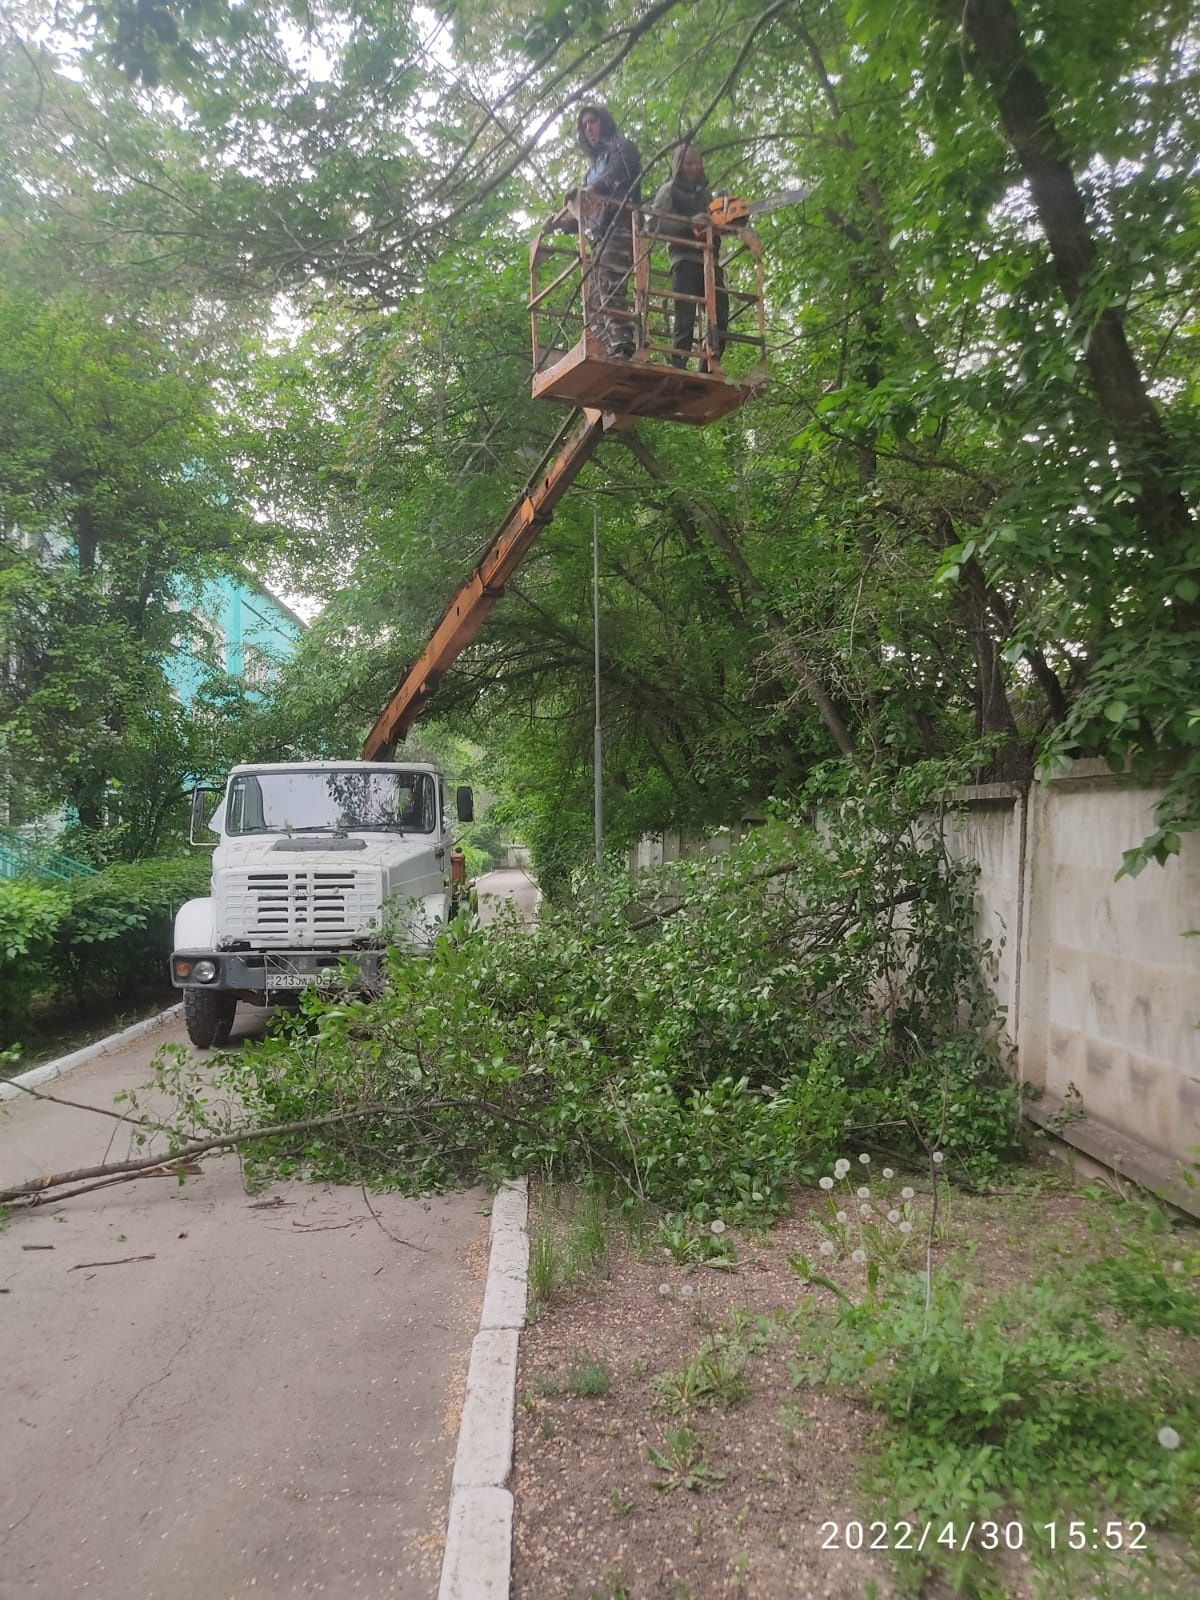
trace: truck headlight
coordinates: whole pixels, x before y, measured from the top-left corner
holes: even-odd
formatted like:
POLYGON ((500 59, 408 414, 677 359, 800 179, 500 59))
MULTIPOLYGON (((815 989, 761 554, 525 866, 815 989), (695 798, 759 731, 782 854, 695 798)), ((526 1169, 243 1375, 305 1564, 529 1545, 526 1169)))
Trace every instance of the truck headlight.
POLYGON ((201 959, 194 962, 192 969, 192 975, 199 983, 210 983, 217 977, 217 968, 216 963, 208 959, 201 959))

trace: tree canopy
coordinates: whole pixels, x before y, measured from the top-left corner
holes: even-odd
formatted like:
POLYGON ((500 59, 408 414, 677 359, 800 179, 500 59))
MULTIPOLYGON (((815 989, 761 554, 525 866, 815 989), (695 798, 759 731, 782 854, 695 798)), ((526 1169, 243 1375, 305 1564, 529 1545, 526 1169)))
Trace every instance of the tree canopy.
MULTIPOLYGON (((1196 261, 1197 17, 1187 1, 982 0, 886 7, 877 0, 571 0, 526 4, 230 6, 219 0, 119 0, 109 5, 23 9, 5 57, 0 197, 31 331, 58 295, 85 296, 97 328, 158 338, 230 447, 192 455, 237 466, 250 523, 285 530, 254 558, 323 608, 273 706, 252 715, 256 749, 351 752, 556 426, 552 411, 529 400, 524 260, 531 227, 580 176, 574 117, 587 98, 604 98, 657 181, 680 139, 701 143, 714 184, 753 196, 804 180, 811 198, 762 220, 771 320, 771 387, 737 417, 703 431, 648 423, 605 444, 434 705, 440 719, 490 751, 496 785, 563 870, 585 853, 591 786, 590 535, 593 510, 601 521, 602 648, 610 825, 619 838, 661 826, 719 822, 796 787, 830 753, 867 766, 970 753, 980 774, 1021 780, 1079 753, 1169 780, 1156 830, 1127 864, 1166 858, 1200 817, 1200 580, 1196 261)), ((201 486, 177 473, 156 554, 178 564, 201 486)), ((18 439, 5 499, 59 470, 18 439)), ((215 559, 232 501, 210 500, 204 546, 215 559)), ((131 431, 149 388, 119 408, 131 431)), ((31 335, 8 361, 23 364, 42 343, 31 335)))

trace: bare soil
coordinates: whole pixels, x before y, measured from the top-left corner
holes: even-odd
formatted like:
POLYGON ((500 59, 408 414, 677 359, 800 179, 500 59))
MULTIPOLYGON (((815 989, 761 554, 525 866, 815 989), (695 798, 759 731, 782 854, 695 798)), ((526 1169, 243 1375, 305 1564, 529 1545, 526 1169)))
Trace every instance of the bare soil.
MULTIPOLYGON (((513 1593, 520 1600, 726 1600, 855 1600, 898 1593, 886 1554, 846 1548, 846 1522, 868 1524, 883 1513, 864 1501, 859 1478, 878 1429, 875 1416, 854 1399, 796 1384, 793 1376, 794 1342, 782 1324, 804 1296, 829 1294, 800 1280, 788 1257, 818 1257, 825 1196, 799 1195, 790 1216, 762 1233, 738 1236, 736 1271, 680 1265, 660 1246, 614 1240, 606 1276, 553 1298, 522 1336, 516 1425, 513 1593), (737 1405, 671 1409, 652 1380, 679 1367, 738 1313, 767 1319, 779 1336, 764 1337, 745 1369, 750 1393, 737 1405), (693 1429, 702 1474, 690 1486, 665 1487, 649 1451, 669 1452, 668 1430, 693 1429), (607 1394, 571 1393, 570 1372, 583 1359, 605 1363, 612 1379, 607 1394)), ((932 1264, 971 1260, 971 1278, 996 1293, 1050 1271, 1059 1253, 1074 1258, 1114 1243, 1116 1211, 1051 1179, 1048 1192, 952 1197, 937 1229, 932 1264)), ((911 1268, 924 1266, 927 1230, 919 1220, 929 1194, 917 1196, 918 1222, 908 1247, 911 1268)), ((1032 1591, 1022 1559, 1011 1560, 1006 1594, 1020 1600, 1032 1591)), ((845 1260, 828 1271, 848 1288, 861 1288, 862 1267, 845 1260)), ((923 1593, 948 1597, 952 1590, 932 1582, 923 1593)))

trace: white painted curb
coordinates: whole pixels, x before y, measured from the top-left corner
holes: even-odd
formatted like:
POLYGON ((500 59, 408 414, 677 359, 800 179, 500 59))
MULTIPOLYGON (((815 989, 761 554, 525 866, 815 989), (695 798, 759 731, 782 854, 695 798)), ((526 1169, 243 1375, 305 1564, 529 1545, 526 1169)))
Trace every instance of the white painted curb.
POLYGON ((503 1185, 492 1201, 489 1262, 479 1331, 473 1343, 452 1481, 452 1493, 438 1600, 509 1600, 514 1499, 507 1486, 512 1464, 518 1340, 525 1321, 529 1246, 527 1230, 528 1195, 525 1178, 503 1185))
POLYGON ((182 1013, 181 1002, 83 1048, 9 1079, 0 1082, 0 1101, 21 1097, 21 1086, 33 1088, 59 1077, 90 1061, 111 1053, 141 1037, 159 1029, 182 1013))

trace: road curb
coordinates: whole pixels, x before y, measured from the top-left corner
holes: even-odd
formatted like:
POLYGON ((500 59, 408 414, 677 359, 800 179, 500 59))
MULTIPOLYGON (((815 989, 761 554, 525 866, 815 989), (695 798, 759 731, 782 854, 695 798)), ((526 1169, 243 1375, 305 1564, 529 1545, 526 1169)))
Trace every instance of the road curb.
POLYGON ((90 1061, 111 1053, 131 1042, 162 1027, 182 1014, 182 1004, 177 1004, 94 1043, 4 1081, 0 1081, 0 1102, 20 1097, 22 1087, 33 1088, 59 1077, 90 1061))
POLYGON ((527 1231, 528 1197, 526 1179, 503 1184, 493 1199, 488 1270, 479 1330, 473 1342, 452 1480, 452 1490, 438 1600, 507 1600, 510 1591, 513 1497, 507 1486, 512 1464, 515 1397, 519 1332, 525 1322, 529 1244, 527 1231))

